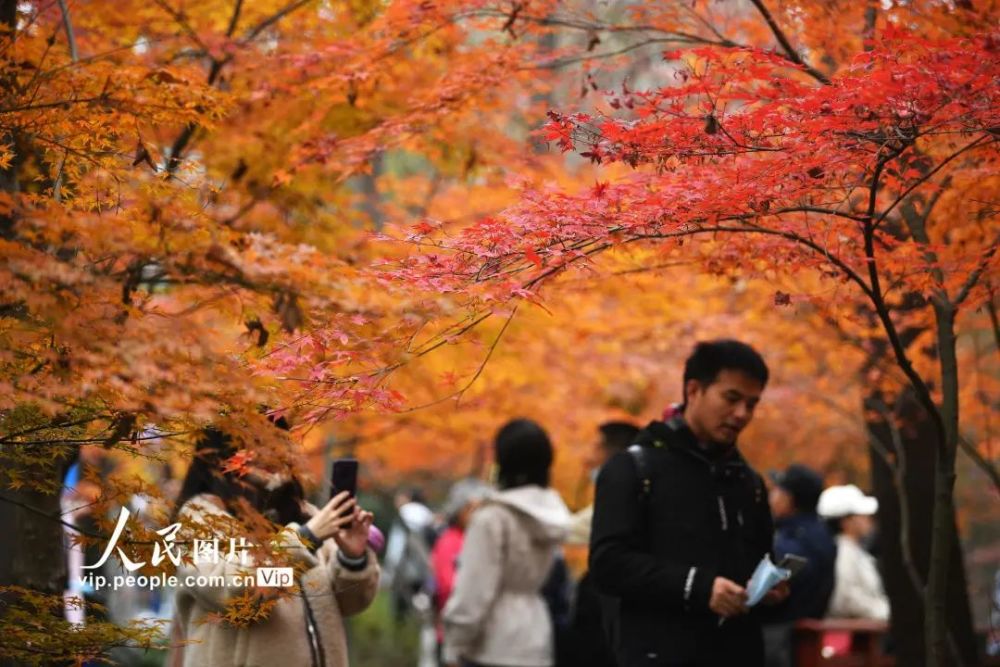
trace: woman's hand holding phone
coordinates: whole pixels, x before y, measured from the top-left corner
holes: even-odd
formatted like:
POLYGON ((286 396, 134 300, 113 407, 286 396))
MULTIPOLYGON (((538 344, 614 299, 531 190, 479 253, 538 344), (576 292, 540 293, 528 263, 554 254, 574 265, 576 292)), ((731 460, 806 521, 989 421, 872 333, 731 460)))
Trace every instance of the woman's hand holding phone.
POLYGON ((344 555, 350 558, 359 558, 365 553, 369 536, 369 532, 373 522, 373 513, 363 510, 355 504, 352 516, 345 517, 349 520, 339 527, 333 536, 339 548, 344 555))
POLYGON ((342 491, 334 496, 325 506, 321 508, 304 524, 321 542, 332 537, 347 557, 360 557, 365 551, 368 534, 373 518, 372 513, 362 510, 348 491, 342 491))

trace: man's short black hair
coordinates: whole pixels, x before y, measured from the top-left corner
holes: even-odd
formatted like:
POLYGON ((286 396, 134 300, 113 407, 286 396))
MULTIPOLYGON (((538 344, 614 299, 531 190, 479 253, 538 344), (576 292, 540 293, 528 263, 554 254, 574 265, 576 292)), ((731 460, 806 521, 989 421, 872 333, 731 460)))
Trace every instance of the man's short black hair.
POLYGON ((602 439, 602 446, 611 453, 616 453, 624 450, 634 443, 640 430, 637 426, 625 421, 610 421, 601 424, 599 427, 602 439))
POLYGON ((684 401, 687 402, 687 384, 689 380, 697 380, 704 386, 710 385, 716 381, 720 372, 724 370, 734 370, 742 372, 766 386, 769 376, 769 370, 762 356, 751 346, 733 339, 719 339, 719 340, 699 342, 685 363, 683 382, 683 391, 684 401))

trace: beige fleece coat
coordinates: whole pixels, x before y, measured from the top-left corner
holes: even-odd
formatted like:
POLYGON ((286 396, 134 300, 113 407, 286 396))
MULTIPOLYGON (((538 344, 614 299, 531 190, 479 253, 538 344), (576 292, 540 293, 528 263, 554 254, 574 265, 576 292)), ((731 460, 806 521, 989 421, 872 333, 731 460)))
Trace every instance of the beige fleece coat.
MULTIPOLYGON (((250 563, 248 567, 220 558, 218 563, 183 563, 176 573, 181 583, 175 594, 175 611, 168 664, 172 667, 309 667, 314 664, 326 667, 348 667, 348 656, 343 618, 366 610, 377 592, 379 573, 376 556, 369 551, 367 567, 357 572, 346 569, 337 560, 335 543, 328 539, 314 556, 299 540, 294 523, 279 534, 279 545, 288 555, 288 565, 303 568, 296 594, 279 600, 266 619, 241 627, 210 619, 209 614, 224 611, 227 601, 241 596, 246 589, 234 586, 185 586, 187 576, 231 576, 254 572, 256 568, 250 563), (306 604, 304 598, 308 599, 317 630, 320 653, 315 661, 308 631, 306 604)), ((200 494, 185 503, 180 516, 204 525, 229 518, 216 497, 200 494)))
POLYGON ((835 568, 835 585, 826 615, 831 618, 854 618, 876 620, 888 620, 890 613, 889 601, 884 590, 875 559, 852 538, 841 533, 837 538, 837 554, 835 568))
POLYGON ((520 667, 550 667, 553 663, 553 632, 548 608, 540 593, 568 527, 570 516, 565 505, 556 492, 536 486, 526 486, 500 492, 490 496, 474 514, 468 527, 458 561, 455 587, 443 613, 445 664, 454 664, 461 658, 485 665, 520 667))

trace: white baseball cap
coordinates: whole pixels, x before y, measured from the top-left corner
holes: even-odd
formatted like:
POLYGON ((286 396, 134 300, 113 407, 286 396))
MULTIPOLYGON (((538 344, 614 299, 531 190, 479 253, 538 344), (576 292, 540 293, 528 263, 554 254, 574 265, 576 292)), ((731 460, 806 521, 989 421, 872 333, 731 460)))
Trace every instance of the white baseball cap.
POLYGON ((822 492, 819 499, 817 509, 818 514, 825 518, 839 518, 854 515, 874 515, 878 509, 878 500, 874 497, 865 495, 856 485, 831 486, 822 492))

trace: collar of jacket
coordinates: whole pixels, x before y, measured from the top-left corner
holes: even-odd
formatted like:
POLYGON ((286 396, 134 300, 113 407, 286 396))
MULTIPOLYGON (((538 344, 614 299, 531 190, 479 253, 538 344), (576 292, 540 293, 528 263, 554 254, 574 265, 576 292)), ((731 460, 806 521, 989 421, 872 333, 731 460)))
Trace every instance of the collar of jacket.
POLYGON ((698 440, 682 416, 677 415, 666 421, 653 421, 647 426, 647 430, 652 437, 652 446, 657 447, 666 446, 676 451, 681 452, 696 459, 714 470, 720 467, 743 471, 749 467, 735 444, 714 458, 701 447, 698 440))

